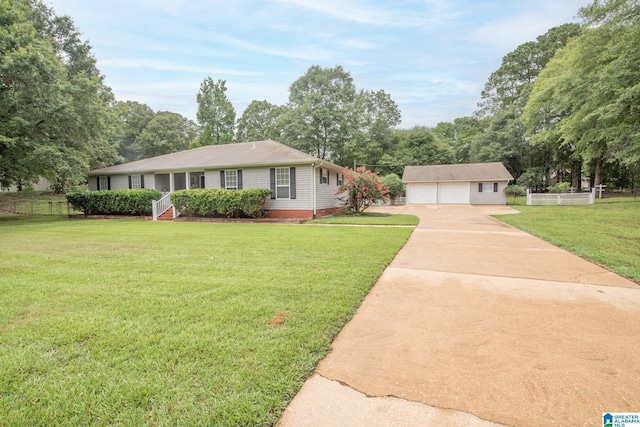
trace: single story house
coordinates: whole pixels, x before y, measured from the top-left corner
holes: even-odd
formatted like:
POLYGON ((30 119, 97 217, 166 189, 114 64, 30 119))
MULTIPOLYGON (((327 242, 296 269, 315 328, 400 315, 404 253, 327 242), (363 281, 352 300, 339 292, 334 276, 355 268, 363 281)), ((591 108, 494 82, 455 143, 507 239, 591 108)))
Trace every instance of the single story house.
POLYGON ((507 198, 504 190, 513 177, 501 162, 489 163, 463 164, 420 166, 405 166, 402 182, 406 184, 406 200, 408 204, 507 204, 507 198))
POLYGON ((272 190, 272 198, 266 202, 267 218, 310 218, 331 213, 342 207, 337 197, 337 187, 343 183, 343 168, 272 140, 205 146, 94 170, 87 173, 89 190, 105 190, 147 188, 155 189, 167 194, 181 189, 216 188, 232 189, 267 188, 272 190))

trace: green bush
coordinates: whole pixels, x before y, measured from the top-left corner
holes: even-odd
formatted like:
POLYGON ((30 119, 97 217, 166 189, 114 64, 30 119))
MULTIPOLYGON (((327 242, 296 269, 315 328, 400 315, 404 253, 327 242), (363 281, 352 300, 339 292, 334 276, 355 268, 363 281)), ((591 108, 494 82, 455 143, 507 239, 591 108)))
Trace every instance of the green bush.
POLYGON ((221 216, 229 218, 239 218, 244 217, 259 218, 264 216, 264 207, 271 194, 271 190, 262 188, 240 190, 212 189, 179 190, 171 194, 171 202, 181 213, 184 216, 207 217, 214 217, 221 216))
POLYGON ((563 182, 547 187, 547 188, 550 193, 565 193, 569 191, 571 187, 569 182, 563 182))
POLYGON ((504 191, 507 196, 514 196, 514 197, 527 195, 526 194, 526 190, 524 186, 518 185, 513 184, 508 186, 507 186, 504 191))
POLYGON ((82 212, 86 215, 120 215, 143 216, 152 214, 152 200, 159 200, 162 196, 159 191, 150 189, 133 189, 129 190, 87 191, 76 191, 67 193, 66 198, 73 208, 82 212))
POLYGON ((406 189, 405 185, 401 179, 398 175, 392 173, 385 176, 379 179, 384 185, 388 187, 389 191, 389 196, 391 199, 395 199, 403 193, 406 189))

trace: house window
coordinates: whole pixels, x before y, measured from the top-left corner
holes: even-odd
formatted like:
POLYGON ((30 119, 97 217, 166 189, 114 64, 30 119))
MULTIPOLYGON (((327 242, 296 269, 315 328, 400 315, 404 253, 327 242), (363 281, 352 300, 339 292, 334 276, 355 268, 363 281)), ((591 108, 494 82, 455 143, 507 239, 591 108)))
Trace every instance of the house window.
POLYGON ((328 184, 328 177, 330 172, 327 169, 326 173, 327 171, 326 176, 324 169, 320 168, 320 183, 323 184, 328 184))
POLYGON ((142 180, 141 175, 131 175, 131 179, 130 186, 131 189, 138 189, 143 188, 142 184, 142 180))
POLYGON ((478 186, 478 191, 481 192, 498 192, 498 183, 479 183, 478 186))
POLYGON ((190 188, 192 189, 205 188, 204 181, 204 173, 202 172, 192 172, 189 174, 190 180, 190 188))
POLYGON ((225 170, 225 187, 226 189, 230 189, 237 190, 238 188, 238 171, 236 170, 225 170))
POLYGON ((98 190, 108 190, 109 188, 109 180, 107 176, 100 176, 98 179, 98 190))
POLYGON ((287 167, 282 167, 280 168, 276 168, 275 173, 276 177, 276 199, 290 199, 290 169, 287 167))
POLYGON ((343 185, 343 174, 336 173, 336 185, 339 186, 343 185))

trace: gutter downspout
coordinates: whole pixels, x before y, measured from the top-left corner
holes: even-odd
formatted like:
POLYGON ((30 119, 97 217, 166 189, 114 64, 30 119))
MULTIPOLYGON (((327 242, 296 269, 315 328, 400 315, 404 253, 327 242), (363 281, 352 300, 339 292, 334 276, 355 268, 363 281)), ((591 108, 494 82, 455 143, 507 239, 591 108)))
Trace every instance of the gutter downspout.
POLYGON ((316 164, 315 162, 311 164, 312 168, 312 175, 311 179, 312 185, 312 209, 313 219, 316 219, 316 214, 317 204, 316 199, 317 201, 316 190, 316 177, 315 172, 316 168, 316 164))

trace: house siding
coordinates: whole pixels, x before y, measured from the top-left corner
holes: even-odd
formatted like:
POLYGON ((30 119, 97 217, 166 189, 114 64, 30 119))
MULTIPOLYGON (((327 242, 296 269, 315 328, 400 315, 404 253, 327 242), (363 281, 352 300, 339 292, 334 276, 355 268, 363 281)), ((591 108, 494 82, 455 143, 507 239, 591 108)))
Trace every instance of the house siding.
POLYGON ((153 174, 144 174, 144 188, 149 189, 156 189, 155 182, 155 175, 153 174))
MULTIPOLYGON (((316 197, 316 208, 320 211, 335 208, 340 206, 340 202, 337 198, 336 195, 338 187, 336 176, 336 171, 329 171, 329 183, 320 183, 320 168, 317 168, 315 173, 316 197)), ((325 175, 327 174, 327 169, 322 169, 325 175)), ((324 212, 320 212, 321 215, 324 212)))
MULTIPOLYGON (((312 180, 313 169, 311 165, 296 166, 296 199, 269 199, 266 204, 265 208, 271 210, 307 210, 311 211, 313 209, 312 200, 312 180)), ((270 188, 270 169, 266 168, 259 176, 261 188, 270 188)), ((286 164, 280 167, 287 167, 286 164)))
POLYGON ((479 204, 480 205, 485 204, 489 205, 498 204, 503 205, 507 203, 507 197, 504 191, 508 184, 508 181, 498 182, 498 192, 478 192, 478 184, 481 182, 497 182, 495 181, 474 181, 476 182, 471 182, 470 203, 475 205, 479 204))
MULTIPOLYGON (((296 199, 269 199, 264 208, 271 210, 281 210, 285 211, 304 210, 312 211, 312 191, 311 182, 313 171, 312 165, 296 165, 296 199)), ((270 189, 270 167, 265 167, 261 168, 241 168, 242 172, 243 189, 258 188, 263 188, 270 189)), ((221 188, 220 171, 226 169, 205 170, 205 184, 206 188, 218 189, 221 188)), ((286 165, 272 167, 291 167, 286 165)))

